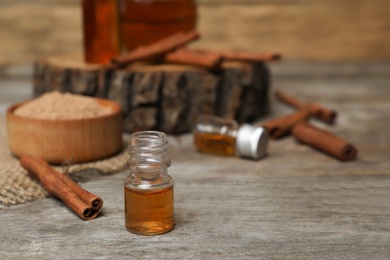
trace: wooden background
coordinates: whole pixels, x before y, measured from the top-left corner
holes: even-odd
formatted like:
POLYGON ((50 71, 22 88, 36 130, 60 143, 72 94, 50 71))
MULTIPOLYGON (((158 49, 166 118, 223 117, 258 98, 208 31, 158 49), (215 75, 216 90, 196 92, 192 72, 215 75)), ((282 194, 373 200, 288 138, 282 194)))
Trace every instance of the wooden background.
MULTIPOLYGON (((370 61, 375 60, 386 61, 390 60, 390 1, 386 0, 198 0, 198 29, 203 35, 203 39, 194 45, 201 47, 220 48, 232 48, 256 51, 270 51, 282 53, 287 60, 342 61, 370 61)), ((79 0, 0 0, 0 66, 18 63, 29 63, 36 58, 48 55, 81 51, 81 17, 79 0)))

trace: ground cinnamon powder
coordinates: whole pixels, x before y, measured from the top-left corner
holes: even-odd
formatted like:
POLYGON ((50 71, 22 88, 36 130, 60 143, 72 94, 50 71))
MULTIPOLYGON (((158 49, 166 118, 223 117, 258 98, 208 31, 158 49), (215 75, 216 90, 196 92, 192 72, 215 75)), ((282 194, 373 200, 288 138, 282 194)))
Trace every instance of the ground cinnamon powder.
POLYGON ((14 113, 19 116, 31 118, 56 120, 61 119, 83 119, 106 115, 112 112, 111 108, 100 105, 94 98, 78 95, 67 93, 61 93, 57 91, 53 91, 45 94, 38 98, 26 103, 15 110, 14 113))

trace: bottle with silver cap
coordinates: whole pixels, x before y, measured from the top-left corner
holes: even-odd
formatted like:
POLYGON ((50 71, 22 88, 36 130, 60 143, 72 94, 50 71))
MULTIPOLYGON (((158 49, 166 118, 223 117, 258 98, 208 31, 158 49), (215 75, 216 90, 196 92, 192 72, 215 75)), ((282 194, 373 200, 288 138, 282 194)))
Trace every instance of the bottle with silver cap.
POLYGON ((236 156, 254 159, 259 159, 266 155, 269 137, 266 129, 262 127, 249 125, 250 124, 244 124, 240 126, 235 120, 222 118, 208 115, 202 115, 197 119, 194 129, 194 143, 198 151, 204 153, 222 156, 236 156))

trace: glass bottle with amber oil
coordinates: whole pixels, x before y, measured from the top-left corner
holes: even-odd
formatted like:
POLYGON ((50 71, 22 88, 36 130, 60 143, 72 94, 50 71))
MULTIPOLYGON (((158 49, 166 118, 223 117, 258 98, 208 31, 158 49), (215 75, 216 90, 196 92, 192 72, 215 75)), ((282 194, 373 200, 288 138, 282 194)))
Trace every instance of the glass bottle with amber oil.
POLYGON ((83 33, 84 51, 84 58, 86 63, 105 64, 109 63, 112 58, 118 56, 121 51, 119 32, 118 7, 117 0, 82 0, 83 33))
POLYGON ((126 179, 124 184, 125 202, 125 222, 127 230, 133 233, 145 235, 155 235, 165 233, 173 229, 174 225, 174 208, 173 181, 166 171, 170 165, 170 160, 167 153, 168 145, 167 137, 164 133, 156 131, 144 131, 134 133, 130 136, 129 151, 130 158, 127 163, 129 168, 130 174, 126 179))
POLYGON ((199 152, 222 156, 236 156, 254 159, 259 159, 266 155, 269 137, 266 128, 252 126, 248 124, 239 125, 235 120, 206 115, 201 115, 196 122, 194 130, 194 142, 195 146, 199 152))

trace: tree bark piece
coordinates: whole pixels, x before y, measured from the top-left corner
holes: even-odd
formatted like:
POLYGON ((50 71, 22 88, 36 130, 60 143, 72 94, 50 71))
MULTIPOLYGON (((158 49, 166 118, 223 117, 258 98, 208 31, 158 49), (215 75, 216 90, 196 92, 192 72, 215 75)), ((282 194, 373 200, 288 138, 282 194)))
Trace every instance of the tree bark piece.
POLYGON ((201 114, 207 114, 236 119, 239 123, 255 121, 268 112, 269 71, 264 63, 240 62, 223 62, 219 68, 210 70, 197 66, 166 64, 136 63, 122 69, 114 69, 104 66, 84 64, 81 57, 52 57, 35 62, 33 78, 34 96, 39 96, 46 92, 56 90, 90 96, 95 96, 115 101, 121 104, 123 110, 124 130, 130 132, 145 130, 158 130, 173 134, 190 132, 197 116, 201 114))

